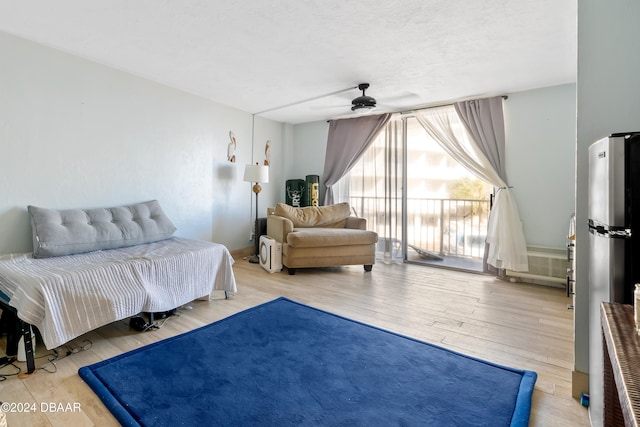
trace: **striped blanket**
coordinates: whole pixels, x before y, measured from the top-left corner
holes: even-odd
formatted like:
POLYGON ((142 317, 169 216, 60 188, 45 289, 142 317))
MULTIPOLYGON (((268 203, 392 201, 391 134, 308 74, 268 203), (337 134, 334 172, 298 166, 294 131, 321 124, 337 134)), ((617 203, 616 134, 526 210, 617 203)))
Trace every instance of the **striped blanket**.
POLYGON ((164 312, 210 294, 214 290, 237 291, 232 267, 233 259, 225 246, 209 242, 174 237, 170 239, 131 247, 34 260, 31 253, 0 255, 0 291, 10 298, 9 305, 16 308, 20 319, 38 328, 48 349, 53 349, 89 331, 112 322, 130 317, 142 312, 164 312))

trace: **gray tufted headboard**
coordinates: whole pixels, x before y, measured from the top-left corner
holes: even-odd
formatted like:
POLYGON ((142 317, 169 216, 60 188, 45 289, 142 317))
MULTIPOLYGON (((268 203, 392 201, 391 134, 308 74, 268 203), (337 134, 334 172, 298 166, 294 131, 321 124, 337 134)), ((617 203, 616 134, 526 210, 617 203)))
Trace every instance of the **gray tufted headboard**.
POLYGON ((112 249, 163 240, 171 237, 177 228, 165 214, 156 199, 147 202, 121 207, 93 209, 54 210, 32 206, 28 206, 32 227, 34 257, 42 258, 88 252, 97 250, 112 249))

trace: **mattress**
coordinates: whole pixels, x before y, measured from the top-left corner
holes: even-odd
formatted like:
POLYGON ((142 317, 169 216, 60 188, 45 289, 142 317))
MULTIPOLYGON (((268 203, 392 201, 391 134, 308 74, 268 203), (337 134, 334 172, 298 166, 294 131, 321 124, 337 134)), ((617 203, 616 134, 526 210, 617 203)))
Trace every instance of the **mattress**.
POLYGON ((232 267, 233 259, 225 246, 215 243, 175 237, 170 239, 131 247, 40 259, 35 259, 31 253, 0 255, 0 291, 10 298, 9 305, 17 309, 19 318, 39 329, 46 347, 52 349, 98 327, 145 312, 160 312, 167 311, 208 295, 214 290, 237 291, 232 267))

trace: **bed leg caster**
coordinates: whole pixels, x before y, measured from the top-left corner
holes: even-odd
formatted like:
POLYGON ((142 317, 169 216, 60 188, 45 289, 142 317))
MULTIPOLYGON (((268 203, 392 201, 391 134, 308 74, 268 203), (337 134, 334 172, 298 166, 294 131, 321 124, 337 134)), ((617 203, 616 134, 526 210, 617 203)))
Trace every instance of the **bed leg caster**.
POLYGON ((364 271, 367 272, 371 272, 372 270, 373 265, 364 265, 364 271))

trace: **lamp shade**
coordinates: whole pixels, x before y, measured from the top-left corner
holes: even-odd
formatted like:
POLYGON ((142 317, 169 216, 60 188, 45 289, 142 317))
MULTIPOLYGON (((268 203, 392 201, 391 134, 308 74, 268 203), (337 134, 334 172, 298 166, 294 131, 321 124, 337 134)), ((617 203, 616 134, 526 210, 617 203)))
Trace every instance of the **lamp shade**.
POLYGON ((269 167, 267 166, 257 164, 253 165, 247 164, 245 167, 243 180, 247 182, 264 183, 269 183, 269 167))

